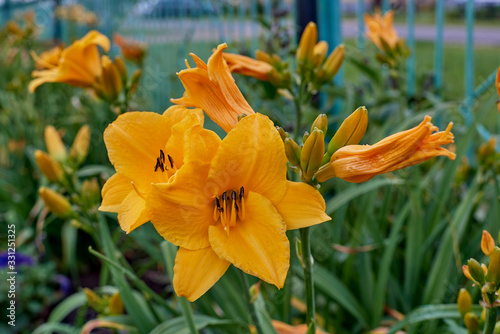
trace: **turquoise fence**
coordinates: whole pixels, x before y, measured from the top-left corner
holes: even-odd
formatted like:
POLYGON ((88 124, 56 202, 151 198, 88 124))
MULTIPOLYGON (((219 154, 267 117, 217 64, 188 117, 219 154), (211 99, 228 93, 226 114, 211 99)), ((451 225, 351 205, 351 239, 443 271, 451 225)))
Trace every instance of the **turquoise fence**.
MULTIPOLYGON (((67 42, 84 34, 90 28, 58 21, 54 14, 55 3, 63 5, 77 3, 96 13, 99 19, 97 29, 111 37, 117 32, 127 38, 142 42, 147 45, 148 51, 144 69, 143 86, 144 99, 152 102, 151 108, 157 110, 168 107, 170 97, 179 97, 184 92, 175 72, 185 67, 184 61, 190 51, 206 60, 215 46, 222 42, 228 43, 230 51, 235 51, 250 55, 262 44, 263 36, 275 33, 280 29, 291 36, 291 43, 296 43, 296 35, 300 28, 297 23, 297 13, 298 1, 309 3, 313 0, 223 0, 158 1, 110 0, 40 0, 36 1, 0 0, 0 23, 4 23, 19 10, 34 9, 36 22, 42 29, 42 38, 60 37, 67 42), (171 4, 184 4, 177 7, 160 7, 160 3, 171 4)), ((474 0, 467 0, 465 8, 465 75, 464 100, 461 111, 467 123, 472 124, 472 107, 477 91, 474 85, 474 25, 475 5, 474 0)), ((342 42, 342 0, 316 0, 317 16, 320 37, 332 47, 342 42)), ((433 79, 434 86, 438 92, 443 88, 443 34, 445 22, 445 0, 435 0, 435 45, 433 79)), ((356 10, 357 33, 356 42, 360 49, 365 48, 363 14, 370 10, 367 0, 353 0, 356 10)), ((417 0, 406 0, 407 44, 411 50, 415 50, 415 17, 417 0)), ((415 52, 407 60, 407 93, 411 98, 416 92, 416 63, 415 52)), ((342 87, 344 80, 342 70, 335 78, 335 84, 342 87)), ((381 8, 383 12, 390 8, 390 0, 381 0, 381 8)), ((494 80, 493 73, 480 87, 489 87, 494 80)), ((111 52, 118 53, 116 46, 111 52)), ((482 136, 488 135, 481 131, 482 136)))

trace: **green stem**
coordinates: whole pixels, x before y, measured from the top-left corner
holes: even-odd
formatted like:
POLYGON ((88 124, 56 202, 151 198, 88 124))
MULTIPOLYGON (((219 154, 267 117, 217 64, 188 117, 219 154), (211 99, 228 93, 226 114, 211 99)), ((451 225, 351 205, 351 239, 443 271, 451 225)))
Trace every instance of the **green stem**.
POLYGON ((259 319, 256 312, 255 307, 251 300, 251 296, 249 290, 250 288, 246 274, 242 271, 238 270, 240 274, 241 280, 243 284, 243 287, 245 295, 247 302, 248 308, 250 312, 252 320, 256 328, 257 332, 257 333, 262 334, 264 333, 260 324, 259 319))
POLYGON ((315 300, 313 280, 313 260, 311 252, 310 241, 310 227, 300 228, 302 255, 304 273, 305 288, 307 311, 306 317, 306 321, 308 325, 308 333, 315 333, 316 329, 315 318, 315 300))
POLYGON ((497 308, 493 307, 487 307, 486 310, 486 315, 485 324, 483 332, 483 334, 493 334, 497 319, 497 308))

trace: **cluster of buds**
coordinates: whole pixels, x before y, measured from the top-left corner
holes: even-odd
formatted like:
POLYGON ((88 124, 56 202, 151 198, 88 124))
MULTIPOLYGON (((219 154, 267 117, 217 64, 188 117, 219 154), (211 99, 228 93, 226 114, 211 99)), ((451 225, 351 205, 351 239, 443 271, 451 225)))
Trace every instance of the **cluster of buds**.
POLYGON ((323 41, 318 41, 318 31, 315 22, 310 22, 306 27, 301 37, 296 54, 297 69, 303 80, 312 82, 315 88, 318 88, 325 84, 330 82, 339 70, 344 60, 344 46, 341 44, 334 49, 327 58, 328 46, 327 42, 323 41))
POLYGON ((483 300, 482 305, 487 308, 496 307, 500 306, 500 301, 498 298, 499 295, 497 291, 500 289, 500 248, 495 245, 495 242, 490 233, 483 229, 481 244, 481 248, 484 254, 489 257, 490 260, 488 266, 480 263, 475 259, 472 258, 467 261, 467 265, 463 265, 462 269, 465 276, 470 280, 474 282, 474 285, 480 288, 483 300))
POLYGON ((479 329, 479 328, 483 326, 485 321, 485 312, 484 308, 479 318, 473 311, 472 304, 472 299, 469 293, 466 289, 462 288, 459 293, 457 301, 457 306, 460 314, 469 333, 476 333, 479 329))
POLYGON ((305 182, 313 185, 317 185, 322 174, 321 169, 329 164, 331 156, 340 148, 345 146, 358 144, 362 138, 366 130, 368 121, 367 111, 365 107, 360 107, 355 111, 345 120, 327 145, 325 145, 325 136, 328 126, 327 116, 324 114, 319 115, 311 126, 311 132, 306 132, 303 137, 303 144, 301 148, 283 129, 278 128, 284 142, 286 155, 291 165, 292 169, 299 173, 301 179, 305 182))
MULTIPOLYGON (((38 167, 52 186, 60 191, 47 187, 40 187, 39 194, 49 211, 61 218, 72 218, 76 216, 69 199, 63 195, 65 189, 75 189, 73 178, 77 169, 84 161, 88 153, 90 140, 90 128, 86 125, 79 130, 71 147, 69 153, 58 132, 52 125, 45 128, 45 140, 47 152, 40 150, 36 150, 34 154, 38 167)), ((99 186, 96 180, 84 181, 80 190, 80 194, 72 197, 71 200, 81 204, 82 207, 89 207, 94 206, 100 201, 99 192, 99 186)))
POLYGON ((104 294, 100 296, 92 290, 84 287, 84 292, 87 299, 87 305, 97 313, 101 316, 105 316, 120 315, 124 313, 124 307, 123 302, 120 295, 118 291, 110 295, 104 294))
POLYGON ((500 152, 497 151, 497 139, 494 135, 491 138, 480 146, 478 150, 478 159, 480 164, 486 169, 490 169, 495 170, 495 174, 498 174, 500 171, 500 152))
POLYGON ((39 30, 35 23, 35 14, 33 10, 29 10, 17 17, 16 20, 9 20, 5 26, 0 32, 0 40, 7 39, 14 44, 21 44, 24 42, 33 40, 33 39, 39 30))

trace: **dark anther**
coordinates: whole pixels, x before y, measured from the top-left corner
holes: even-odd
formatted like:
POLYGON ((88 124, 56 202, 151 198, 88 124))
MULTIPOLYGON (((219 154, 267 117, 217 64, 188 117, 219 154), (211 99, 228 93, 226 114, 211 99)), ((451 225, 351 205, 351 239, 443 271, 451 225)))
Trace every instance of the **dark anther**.
POLYGON ((163 162, 165 162, 165 156, 163 150, 160 149, 160 160, 163 162))
POLYGON ((232 202, 234 203, 234 207, 237 213, 239 210, 239 208, 236 202, 237 201, 232 202))
POLYGON ((160 158, 157 158, 157 162, 155 167, 154 169, 155 173, 158 169, 159 167, 162 171, 162 172, 164 171, 164 167, 162 161, 161 163, 160 158))
POLYGON ((234 200, 236 200, 236 192, 233 190, 231 194, 231 198, 234 200))
POLYGON ((216 205, 219 210, 221 209, 220 201, 219 201, 218 197, 215 197, 215 199, 216 205))
POLYGON ((169 155, 168 154, 168 159, 170 163, 171 168, 173 169, 174 167, 174 163, 173 158, 169 155))
POLYGON ((244 188, 243 185, 240 189, 240 193, 239 196, 240 202, 241 200, 244 196, 244 188))
POLYGON ((227 196, 226 192, 224 192, 221 197, 224 202, 227 198, 227 196))

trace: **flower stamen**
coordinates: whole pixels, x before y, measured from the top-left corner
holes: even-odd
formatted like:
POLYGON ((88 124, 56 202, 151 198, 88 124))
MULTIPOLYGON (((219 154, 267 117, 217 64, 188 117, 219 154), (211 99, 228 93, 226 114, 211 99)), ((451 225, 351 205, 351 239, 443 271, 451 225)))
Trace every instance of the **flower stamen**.
POLYGON ((244 189, 245 188, 241 187, 239 193, 235 190, 229 190, 224 192, 219 196, 215 196, 215 204, 214 208, 213 217, 214 221, 216 222, 220 221, 227 235, 229 235, 229 228, 236 226, 237 219, 243 220, 245 216, 244 193, 244 189), (228 196, 229 191, 230 195, 228 196))

